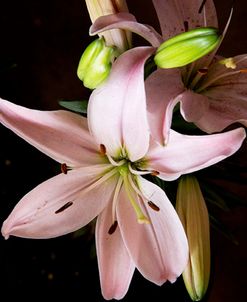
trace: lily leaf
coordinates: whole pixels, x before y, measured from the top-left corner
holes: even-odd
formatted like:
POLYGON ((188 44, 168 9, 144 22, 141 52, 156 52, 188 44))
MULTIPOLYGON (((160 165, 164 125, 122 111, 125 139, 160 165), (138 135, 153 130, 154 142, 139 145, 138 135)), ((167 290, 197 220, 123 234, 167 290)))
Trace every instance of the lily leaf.
POLYGON ((75 101, 60 100, 59 103, 59 105, 65 108, 75 112, 80 113, 86 114, 87 112, 88 101, 86 100, 73 100, 75 101))

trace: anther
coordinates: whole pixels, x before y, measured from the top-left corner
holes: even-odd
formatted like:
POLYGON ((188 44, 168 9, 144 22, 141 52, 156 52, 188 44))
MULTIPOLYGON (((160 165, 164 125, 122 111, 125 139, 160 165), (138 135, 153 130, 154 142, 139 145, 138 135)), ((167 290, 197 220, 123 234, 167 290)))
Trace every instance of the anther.
POLYGON ((61 166, 61 172, 65 174, 67 174, 68 170, 68 168, 66 164, 67 163, 62 163, 61 166))
POLYGON ((72 206, 73 202, 69 201, 71 202, 68 202, 61 207, 59 209, 55 211, 55 214, 61 213, 62 212, 71 206, 72 206))
POLYGON ((207 0, 203 0, 199 8, 198 13, 200 14, 202 12, 203 8, 206 3, 207 0))
POLYGON ((242 72, 240 73, 247 73, 247 69, 242 69, 238 71, 242 72))
POLYGON ((154 170, 155 171, 152 171, 151 175, 154 176, 158 176, 160 173, 159 172, 154 170))
POLYGON ((184 21, 183 24, 184 24, 184 28, 185 32, 187 32, 189 28, 189 26, 188 21, 184 21))
POLYGON ((100 152, 103 156, 104 155, 106 154, 106 148, 104 144, 100 144, 100 152))
POLYGON ((208 69, 206 68, 200 68, 200 70, 199 68, 197 72, 201 74, 202 75, 206 75, 208 71, 208 69))
POLYGON ((118 225, 118 222, 115 220, 113 224, 111 226, 108 231, 108 234, 111 235, 115 232, 118 225))
POLYGON ((148 205, 155 211, 159 211, 160 209, 158 206, 151 201, 148 201, 148 205))

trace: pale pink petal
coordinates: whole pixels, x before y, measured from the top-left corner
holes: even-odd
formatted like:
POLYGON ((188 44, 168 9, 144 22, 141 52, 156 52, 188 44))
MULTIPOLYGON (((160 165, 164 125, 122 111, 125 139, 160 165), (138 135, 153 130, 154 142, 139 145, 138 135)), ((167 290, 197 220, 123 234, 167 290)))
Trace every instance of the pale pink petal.
POLYGON ((120 56, 113 65, 112 71, 107 81, 100 87, 93 91, 89 100, 88 117, 90 130, 98 143, 105 145, 108 154, 114 157, 118 157, 127 152, 128 156, 131 161, 135 161, 144 156, 147 151, 149 143, 149 132, 146 109, 146 99, 144 85, 144 65, 146 60, 155 50, 151 47, 140 47, 129 50, 120 56))
POLYGON ((145 84, 147 100, 148 117, 151 133, 154 139, 158 141, 162 145, 168 141, 168 136, 172 120, 173 109, 179 100, 178 95, 184 91, 184 86, 181 79, 180 69, 159 69, 154 72, 146 79, 145 84))
POLYGON ((93 139, 88 130, 86 118, 70 112, 61 110, 57 111, 45 111, 33 110, 20 106, 14 104, 0 98, 0 121, 1 123, 41 151, 57 161, 61 163, 65 163, 71 166, 79 166, 100 163, 102 160, 93 139))
POLYGON ((244 128, 240 128, 223 133, 210 135, 196 136, 183 135, 171 130, 170 133, 169 144, 163 147, 153 141, 146 156, 147 160, 147 169, 154 170, 160 172, 159 177, 165 180, 173 180, 179 177, 180 175, 193 172, 205 168, 222 160, 236 152, 240 147, 246 135, 244 128))
MULTIPOLYGON (((133 260, 136 266, 145 278, 159 285, 161 285, 168 280, 174 282, 184 269, 187 263, 188 257, 188 250, 187 241, 184 230, 175 210, 166 196, 163 190, 154 184, 140 177, 138 180, 138 184, 145 197, 147 200, 141 202, 141 206, 143 211, 150 220, 150 224, 139 224, 133 208, 124 189, 121 193, 121 196, 117 206, 117 218, 119 223, 119 227, 124 241, 133 260), (148 200, 153 202, 161 210, 155 211, 147 205, 148 200)), ((133 192, 136 201, 138 202, 138 196, 133 192)))
POLYGON ((245 72, 247 68, 247 55, 240 55, 233 58, 233 60, 236 64, 236 69, 228 69, 217 61, 209 70, 209 71, 201 85, 207 88, 200 92, 209 104, 209 108, 200 119, 196 121, 196 125, 204 131, 209 133, 221 131, 231 124, 238 122, 244 124, 242 125, 247 126, 247 73, 245 72))
POLYGON ((134 272, 135 267, 133 262, 124 244, 118 226, 113 234, 109 235, 108 232, 113 222, 112 219, 112 205, 110 202, 107 207, 99 216, 97 220, 96 227, 96 247, 99 270, 100 276, 101 288, 103 297, 107 300, 114 299, 118 300, 123 298, 127 292, 134 272))
POLYGON ((200 94, 195 93, 191 90, 186 90, 186 91, 182 93, 179 97, 180 105, 180 109, 181 113, 186 121, 195 123, 197 121, 208 111, 209 106, 209 102, 208 98, 200 94))
POLYGON ((93 24, 90 28, 89 35, 94 35, 98 34, 107 30, 116 29, 121 29, 128 30, 137 34, 141 36, 145 39, 154 47, 158 47, 163 41, 162 37, 156 32, 154 28, 148 25, 145 25, 137 22, 135 17, 129 13, 116 13, 118 14, 113 14, 99 17, 93 24))
POLYGON ((153 0, 154 5, 157 13, 161 28, 164 39, 167 39, 175 35, 190 29, 198 27, 210 26, 217 27, 217 17, 215 8, 213 0, 207 0, 205 4, 203 9, 201 9, 202 0, 153 0))
POLYGON ((99 165, 85 168, 75 169, 65 174, 61 174, 50 179, 44 182, 35 188, 23 197, 3 224, 2 231, 3 236, 7 239, 9 235, 28 238, 47 238, 56 237, 76 230, 87 224, 101 212, 110 200, 116 183, 116 179, 112 178, 103 184, 97 186, 89 191, 89 186, 99 179, 105 169, 109 169, 109 165, 99 165))

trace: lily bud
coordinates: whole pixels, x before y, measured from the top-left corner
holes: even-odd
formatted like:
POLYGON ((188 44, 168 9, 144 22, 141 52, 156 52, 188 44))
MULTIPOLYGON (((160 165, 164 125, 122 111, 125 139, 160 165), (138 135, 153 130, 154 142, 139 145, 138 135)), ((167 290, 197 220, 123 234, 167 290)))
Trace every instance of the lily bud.
POLYGON ((171 38, 161 44, 156 53, 154 60, 157 66, 161 68, 171 68, 180 67, 188 64, 202 57, 212 51, 219 43, 221 38, 218 34, 218 29, 210 27, 205 27, 203 28, 198 28, 182 33, 171 38))
POLYGON ((193 176, 185 176, 180 179, 177 194, 176 209, 183 225, 187 236, 189 247, 189 261, 182 275, 187 290, 192 300, 197 301, 201 300, 206 292, 208 286, 210 274, 210 245, 209 222, 209 218, 207 208, 197 179, 193 176))
MULTIPOLYGON (((98 18, 105 15, 113 14, 121 12, 128 12, 128 8, 127 4, 125 0, 86 0, 87 7, 92 23, 98 18)), ((103 36, 105 40, 107 46, 115 46, 119 52, 121 53, 130 48, 132 43, 131 40, 132 36, 130 31, 119 29, 113 29, 104 32, 99 35, 100 37, 103 36)))
POLYGON ((114 47, 107 47, 104 42, 103 38, 94 41, 90 44, 88 46, 83 53, 80 59, 77 71, 77 74, 80 80, 83 81, 84 86, 88 88, 93 89, 99 86, 108 76, 110 72, 113 58, 114 58, 114 47))

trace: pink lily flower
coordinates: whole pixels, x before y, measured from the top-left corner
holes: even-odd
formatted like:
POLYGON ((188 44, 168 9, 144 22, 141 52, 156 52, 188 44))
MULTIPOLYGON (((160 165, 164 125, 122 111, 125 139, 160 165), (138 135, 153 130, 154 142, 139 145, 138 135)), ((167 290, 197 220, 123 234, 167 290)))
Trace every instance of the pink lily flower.
MULTIPOLYGON (((172 121, 173 110, 176 104, 180 102, 180 111, 185 120, 193 123, 202 130, 208 133, 220 132, 231 124, 238 122, 247 127, 247 54, 239 55, 225 60, 215 56, 217 49, 214 52, 182 68, 170 69, 158 69, 149 76, 146 81, 147 105, 149 116, 151 131, 154 138, 163 145, 168 142, 169 133, 172 121)), ((170 0, 153 0, 156 11, 160 24, 162 35, 159 35, 154 29, 149 26, 138 23, 133 15, 127 14, 112 15, 99 18, 92 26, 90 30, 90 34, 96 34, 104 30, 115 28, 127 29, 140 35, 148 41, 153 47, 157 47, 165 40, 184 31, 198 27, 203 27, 207 26, 218 27, 217 15, 214 4, 212 0, 203 1, 199 0, 180 0, 176 1, 170 0)), ((227 24, 223 37, 224 37, 227 28, 229 24, 227 24)))
POLYGON ((245 137, 245 131, 241 128, 221 134, 189 137, 172 131, 169 145, 165 148, 150 138, 149 128, 146 111, 146 102, 144 82, 144 63, 153 50, 150 46, 130 50, 119 57, 113 65, 112 71, 105 84, 94 90, 89 100, 88 120, 82 116, 66 111, 41 111, 28 109, 0 99, 0 122, 41 151, 60 163, 62 167, 62 173, 40 184, 21 199, 2 226, 2 234, 7 239, 10 235, 29 238, 51 238, 72 232, 84 226, 97 216, 96 231, 96 245, 102 293, 105 299, 122 299, 129 288, 135 267, 139 270, 144 277, 159 286, 168 280, 172 282, 183 272, 188 260, 188 244, 184 230, 175 210, 162 189, 142 176, 146 174, 154 174, 165 180, 174 180, 182 174, 192 172, 209 166, 229 156, 238 150, 245 137))

